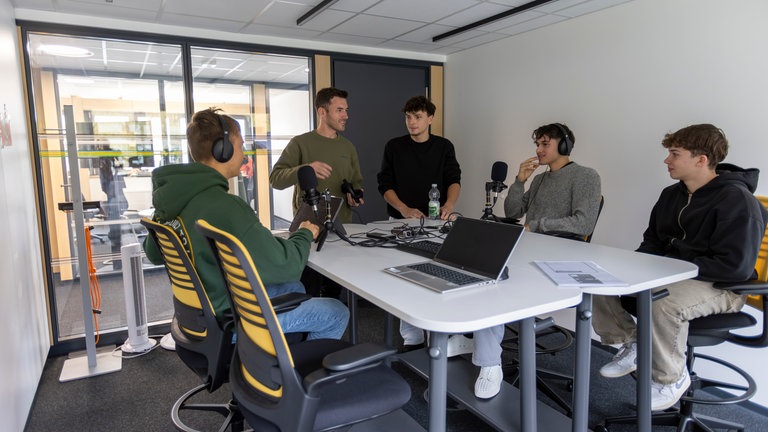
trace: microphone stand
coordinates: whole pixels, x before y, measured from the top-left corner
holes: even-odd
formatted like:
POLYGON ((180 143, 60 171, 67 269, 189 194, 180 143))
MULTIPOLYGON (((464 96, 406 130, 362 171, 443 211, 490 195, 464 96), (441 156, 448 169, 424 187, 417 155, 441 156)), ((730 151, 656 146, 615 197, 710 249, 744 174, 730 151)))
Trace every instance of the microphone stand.
POLYGON ((332 206, 331 208, 332 199, 330 191, 327 188, 322 194, 324 201, 325 199, 326 214, 323 226, 318 236, 316 241, 318 244, 316 250, 320 251, 326 239, 329 232, 333 232, 341 239, 346 241, 352 245, 356 245, 335 227, 332 217, 332 206))
POLYGON ((493 214, 493 207, 495 204, 497 198, 494 198, 492 203, 491 196, 491 191, 493 188, 495 182, 486 182, 485 185, 486 202, 481 220, 490 220, 494 221, 499 222, 499 218, 493 214))

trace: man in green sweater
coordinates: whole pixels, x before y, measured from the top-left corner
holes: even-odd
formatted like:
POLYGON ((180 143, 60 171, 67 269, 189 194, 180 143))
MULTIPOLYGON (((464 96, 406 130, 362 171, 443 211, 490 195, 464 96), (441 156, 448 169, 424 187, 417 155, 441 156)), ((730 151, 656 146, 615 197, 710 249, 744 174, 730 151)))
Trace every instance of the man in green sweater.
POLYGON ((295 185, 293 203, 294 214, 299 210, 302 192, 298 186, 297 172, 300 167, 308 165, 313 168, 318 180, 317 191, 322 192, 327 189, 335 196, 346 197, 347 206, 343 206, 338 215, 339 221, 347 223, 352 222, 352 208, 364 203, 361 197, 357 201, 348 193, 342 192, 342 184, 345 180, 350 183, 355 190, 361 190, 363 181, 356 149, 348 139, 340 135, 345 129, 348 118, 347 92, 334 88, 325 88, 316 93, 315 104, 317 112, 318 126, 314 131, 293 137, 274 166, 269 178, 272 187, 281 190, 295 185))
MULTIPOLYGON (((152 175, 153 191, 154 219, 173 227, 184 243, 209 297, 215 313, 220 317, 230 309, 225 283, 221 276, 214 254, 203 237, 194 228, 195 221, 203 219, 238 238, 248 249, 270 298, 288 292, 305 292, 299 279, 306 264, 312 241, 318 234, 320 228, 308 221, 302 222, 299 229, 287 239, 277 238, 261 224, 253 209, 239 197, 228 193, 228 179, 238 175, 243 159, 243 140, 238 123, 230 117, 218 114, 218 109, 206 109, 195 114, 187 127, 187 136, 190 155, 194 163, 162 166, 154 170, 152 175)), ((332 338, 339 339, 346 329, 349 313, 346 307, 338 300, 326 298, 312 298, 295 309, 277 316, 284 333, 308 333, 308 339, 332 338)), ((150 236, 146 238, 144 246, 148 260, 158 264, 163 262, 157 246, 150 236)))

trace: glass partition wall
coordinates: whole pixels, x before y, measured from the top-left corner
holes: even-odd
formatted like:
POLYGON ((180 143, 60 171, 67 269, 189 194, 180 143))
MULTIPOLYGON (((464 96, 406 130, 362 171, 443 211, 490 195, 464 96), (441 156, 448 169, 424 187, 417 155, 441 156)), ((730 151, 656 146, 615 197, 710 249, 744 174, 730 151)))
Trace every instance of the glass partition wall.
MULTIPOLYGON (((246 158, 240 178, 232 181, 230 191, 250 203, 266 227, 280 228, 291 218, 290 190, 274 194, 268 183, 268 171, 291 136, 310 130, 309 58, 192 46, 183 40, 178 43, 153 43, 148 41, 78 36, 31 31, 26 33, 26 52, 37 161, 37 192, 41 206, 44 246, 54 344, 82 342, 84 326, 80 277, 89 277, 98 333, 113 335, 112 344, 123 335, 127 324, 121 261, 121 246, 142 241, 147 233, 139 223, 140 217, 152 215, 151 174, 156 167, 189 161, 185 136, 186 123, 192 112, 209 107, 218 107, 238 121, 243 131, 246 158), (74 213, 70 210, 74 191, 78 189, 85 204, 83 214, 88 233, 75 232, 74 213), (64 113, 73 112, 76 142, 76 159, 68 159, 64 113), (88 269, 79 269, 77 240, 89 238, 88 269)), ((153 266, 144 258, 145 301, 149 325, 168 323, 174 313, 169 281, 162 267, 153 266)))

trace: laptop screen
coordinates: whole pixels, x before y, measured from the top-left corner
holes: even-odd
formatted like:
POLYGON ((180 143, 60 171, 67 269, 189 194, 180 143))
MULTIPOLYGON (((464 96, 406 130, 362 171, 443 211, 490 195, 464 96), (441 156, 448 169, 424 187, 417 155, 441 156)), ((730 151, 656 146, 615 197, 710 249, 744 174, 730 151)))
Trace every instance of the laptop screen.
POLYGON ((434 259, 435 261, 495 279, 499 277, 507 261, 524 230, 523 226, 466 218, 458 218, 453 224, 451 229, 434 259))

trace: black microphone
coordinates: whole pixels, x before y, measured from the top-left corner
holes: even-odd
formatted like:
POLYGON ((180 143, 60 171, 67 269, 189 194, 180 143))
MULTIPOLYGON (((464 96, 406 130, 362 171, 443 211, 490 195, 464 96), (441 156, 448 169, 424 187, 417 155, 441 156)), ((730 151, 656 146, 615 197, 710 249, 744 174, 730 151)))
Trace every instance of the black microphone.
POLYGON ((302 197, 304 202, 312 207, 315 216, 317 216, 317 205, 322 195, 317 190, 317 178, 313 168, 308 165, 306 165, 299 168, 297 173, 299 185, 299 188, 304 192, 302 197))
POLYGON ((503 183, 507 177, 508 165, 504 162, 498 161, 493 163, 491 175, 492 185, 491 189, 494 193, 494 198, 498 198, 498 193, 502 192, 507 186, 503 183))

